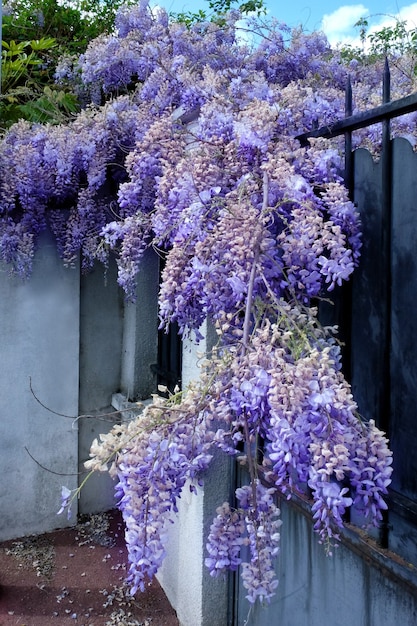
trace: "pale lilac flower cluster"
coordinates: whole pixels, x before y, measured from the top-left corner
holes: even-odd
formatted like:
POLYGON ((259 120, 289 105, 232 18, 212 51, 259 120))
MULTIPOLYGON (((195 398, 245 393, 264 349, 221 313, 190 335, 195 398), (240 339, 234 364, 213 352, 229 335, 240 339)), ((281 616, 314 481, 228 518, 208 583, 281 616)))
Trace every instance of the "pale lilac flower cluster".
POLYGON ((118 222, 114 221, 106 224, 102 229, 100 234, 104 239, 104 243, 111 249, 116 249, 120 242, 120 247, 118 261, 118 282, 123 288, 126 294, 126 298, 132 301, 136 300, 136 277, 140 269, 142 258, 145 251, 149 245, 150 239, 150 221, 148 216, 142 213, 138 213, 128 217, 122 222, 118 222))
POLYGON ((15 224, 10 218, 1 222, 0 227, 0 259, 8 265, 11 271, 23 279, 29 277, 31 273, 34 253, 34 236, 29 232, 20 224, 15 224))
POLYGON ((228 571, 236 571, 240 566, 243 584, 247 591, 247 598, 252 604, 258 601, 269 601, 274 594, 278 583, 272 562, 278 557, 280 536, 279 529, 281 525, 280 511, 275 504, 273 498, 276 491, 274 488, 267 488, 258 479, 251 485, 241 487, 236 490, 236 497, 239 507, 232 510, 227 502, 217 509, 217 515, 211 526, 207 544, 208 557, 204 560, 213 577, 228 571))
POLYGON ((363 512, 366 518, 376 525, 382 520, 382 512, 388 508, 383 498, 391 481, 392 467, 392 454, 388 447, 388 441, 384 435, 375 425, 374 421, 370 420, 367 430, 366 435, 362 437, 355 449, 354 463, 352 463, 350 481, 353 488, 354 506, 359 510, 363 512))
POLYGON ((343 527, 343 516, 347 508, 352 505, 352 499, 348 496, 349 490, 347 487, 341 488, 338 483, 326 481, 311 481, 314 486, 314 503, 312 507, 314 526, 314 530, 319 533, 321 540, 328 543, 334 535, 337 539, 338 535, 334 531, 334 526, 343 527))
POLYGON ((241 573, 243 584, 247 591, 246 597, 252 604, 258 601, 269 601, 275 593, 278 583, 274 567, 274 563, 279 553, 280 534, 279 529, 281 525, 280 511, 274 502, 273 496, 277 491, 273 488, 266 488, 257 480, 251 485, 236 489, 236 496, 243 510, 248 536, 248 541, 250 558, 241 565, 241 573))
MULTIPOLYGON (((131 588, 132 595, 139 589, 144 592, 146 583, 155 575, 164 558, 168 524, 173 521, 183 489, 187 488, 196 493, 202 475, 212 460, 211 448, 213 435, 210 429, 210 422, 196 406, 199 399, 191 389, 181 403, 174 397, 168 400, 155 396, 153 404, 145 407, 136 418, 113 427, 111 431, 93 442, 90 453, 91 459, 84 464, 89 471, 107 471, 119 480, 116 486, 116 497, 125 525, 125 537, 128 551, 129 569, 127 581, 131 588)), ((61 513, 68 507, 75 495, 63 487, 61 513)))
MULTIPOLYGON (((174 320, 178 322, 182 333, 188 328, 197 328, 206 315, 214 320, 229 314, 235 314, 245 300, 255 249, 259 245, 258 271, 254 285, 254 297, 265 298, 269 289, 278 298, 287 293, 307 303, 314 297, 347 279, 358 262, 360 243, 358 218, 353 205, 348 199, 338 178, 332 182, 324 182, 321 198, 315 193, 312 182, 302 174, 303 166, 299 153, 296 170, 292 151, 286 157, 281 142, 274 141, 277 114, 273 107, 264 102, 250 105, 233 120, 233 112, 215 114, 209 106, 202 107, 201 122, 194 133, 204 138, 181 159, 172 164, 166 162, 155 188, 155 212, 151 220, 159 245, 169 245, 161 289, 161 318, 163 326, 174 320), (267 201, 263 204, 262 171, 269 175, 267 201)), ((124 199, 128 190, 131 204, 142 202, 137 194, 144 180, 131 168, 132 180, 123 187, 124 199)), ((141 155, 135 162, 140 170, 148 157, 141 155)), ((333 172, 328 166, 328 180, 333 172)))
POLYGON ((253 455, 256 464, 260 434, 264 440, 264 470, 270 481, 289 497, 295 492, 311 493, 313 500, 314 527, 323 542, 328 543, 338 537, 345 510, 353 504, 364 511, 369 523, 377 525, 386 506, 384 499, 390 482, 392 454, 383 435, 372 422, 362 423, 357 414, 357 408, 340 368, 340 349, 331 336, 325 333, 315 321, 315 313, 281 301, 277 311, 277 323, 266 321, 252 334, 250 345, 246 350, 231 346, 220 349, 215 358, 216 384, 206 397, 207 411, 221 421, 214 443, 226 453, 239 456, 249 463, 247 455, 253 455))
POLYGON ((247 543, 245 536, 245 524, 240 510, 231 508, 227 501, 217 509, 217 515, 213 520, 207 540, 207 551, 209 555, 205 560, 205 564, 208 568, 211 576, 215 577, 228 571, 236 571, 242 562, 240 554, 243 546, 247 543))
MULTIPOLYGON (((152 578, 159 568, 165 555, 166 527, 172 517, 172 513, 177 511, 177 504, 187 480, 194 481, 208 466, 212 458, 209 449, 211 445, 211 437, 204 421, 195 417, 183 415, 180 419, 148 431, 147 436, 143 436, 141 417, 136 425, 138 434, 120 451, 116 466, 119 481, 116 487, 116 496, 126 527, 125 535, 130 566, 128 580, 133 595, 138 589, 144 591, 146 580, 152 578)), ((189 488, 195 491, 196 487, 192 482, 189 488)))
POLYGON ((366 509, 371 523, 378 524, 381 518, 381 511, 387 508, 384 499, 390 482, 392 453, 388 450, 387 441, 372 421, 368 424, 361 423, 349 388, 341 373, 338 363, 336 347, 319 340, 313 335, 307 339, 300 337, 301 344, 295 345, 291 353, 281 351, 282 339, 278 343, 268 393, 269 412, 268 416, 269 424, 267 450, 276 484, 283 491, 289 493, 307 484, 310 488, 314 502, 313 509, 316 529, 323 541, 337 535, 337 529, 343 525, 342 515, 353 502, 366 509), (294 359, 294 349, 299 353, 298 359, 294 359))

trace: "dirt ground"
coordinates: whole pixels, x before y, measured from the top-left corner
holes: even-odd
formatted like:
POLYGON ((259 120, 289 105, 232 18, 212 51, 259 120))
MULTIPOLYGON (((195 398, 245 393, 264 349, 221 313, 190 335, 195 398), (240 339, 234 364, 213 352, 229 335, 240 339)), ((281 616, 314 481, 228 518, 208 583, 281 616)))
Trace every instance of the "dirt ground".
POLYGON ((180 626, 176 615, 157 581, 153 581, 144 593, 138 592, 133 599, 124 584, 127 568, 127 556, 124 544, 122 522, 118 513, 94 515, 82 520, 75 528, 55 531, 44 535, 0 543, 0 626, 180 626))

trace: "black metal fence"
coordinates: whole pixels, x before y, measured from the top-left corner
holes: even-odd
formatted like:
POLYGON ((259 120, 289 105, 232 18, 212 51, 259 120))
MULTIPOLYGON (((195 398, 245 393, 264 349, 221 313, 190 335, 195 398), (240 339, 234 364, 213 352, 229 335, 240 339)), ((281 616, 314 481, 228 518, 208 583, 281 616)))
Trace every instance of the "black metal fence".
POLYGON ((391 139, 391 119, 417 110, 417 93, 395 101, 390 101, 390 71, 386 61, 383 79, 381 106, 352 116, 352 90, 349 83, 346 90, 346 117, 329 127, 320 128, 297 137, 305 146, 312 137, 332 138, 345 135, 345 182, 362 218, 363 247, 360 265, 350 286, 339 293, 335 313, 345 342, 344 367, 360 411, 365 418, 372 419, 388 434, 394 455, 394 473, 389 498, 389 508, 379 539, 383 547, 389 548, 417 566, 417 206, 417 155, 408 141, 401 138, 391 139), (366 149, 352 150, 352 132, 377 123, 382 123, 382 142, 380 156, 376 161, 366 149))

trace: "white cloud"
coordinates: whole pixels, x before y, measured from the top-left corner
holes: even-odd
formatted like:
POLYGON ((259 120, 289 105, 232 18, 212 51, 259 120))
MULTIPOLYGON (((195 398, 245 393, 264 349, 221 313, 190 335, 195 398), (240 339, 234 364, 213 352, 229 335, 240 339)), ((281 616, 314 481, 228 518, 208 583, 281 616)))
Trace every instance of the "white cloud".
POLYGON ((349 44, 360 47, 359 30, 353 26, 362 17, 367 18, 369 23, 368 34, 376 32, 382 28, 395 25, 397 19, 407 22, 409 28, 417 28, 417 2, 404 6, 393 15, 373 14, 364 4, 346 5, 342 6, 330 14, 325 14, 322 19, 321 28, 327 36, 331 45, 344 44, 349 44))
POLYGON ((415 3, 403 7, 394 15, 382 15, 374 16, 379 19, 371 19, 372 24, 369 30, 370 33, 375 32, 385 27, 394 26, 397 20, 406 21, 408 29, 415 28, 417 27, 417 3, 415 3))
POLYGON ((323 30, 332 45, 336 45, 338 43, 347 43, 355 34, 354 24, 362 17, 365 17, 369 15, 369 9, 362 4, 355 4, 353 5, 345 5, 340 7, 330 14, 325 14, 322 19, 321 30, 323 30))

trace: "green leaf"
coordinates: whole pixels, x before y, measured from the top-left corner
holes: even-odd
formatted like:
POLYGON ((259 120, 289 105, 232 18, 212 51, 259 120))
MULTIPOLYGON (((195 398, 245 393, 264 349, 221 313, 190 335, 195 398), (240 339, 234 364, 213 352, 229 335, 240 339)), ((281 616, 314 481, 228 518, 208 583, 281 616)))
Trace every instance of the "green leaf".
POLYGON ((57 46, 57 43, 55 38, 41 38, 43 39, 36 40, 32 40, 30 41, 30 45, 33 51, 41 51, 48 50, 52 48, 57 46))
POLYGON ((17 42, 13 40, 9 42, 2 40, 2 47, 8 51, 6 56, 16 56, 20 54, 24 53, 26 47, 30 45, 30 42, 26 41, 17 42))

